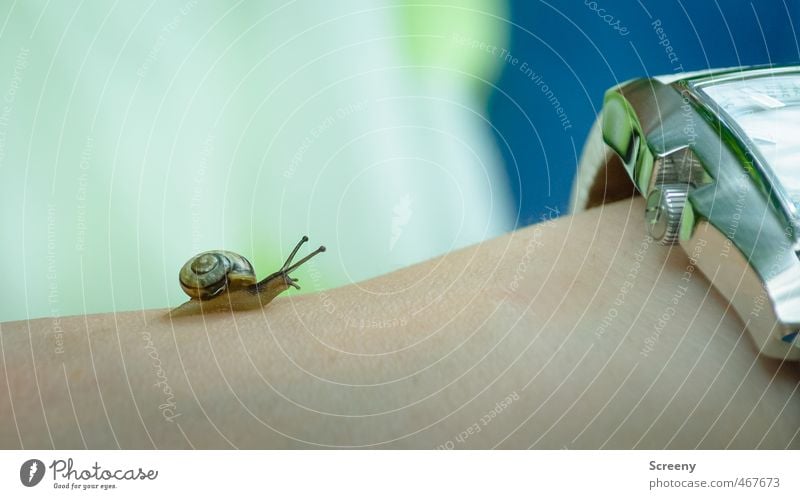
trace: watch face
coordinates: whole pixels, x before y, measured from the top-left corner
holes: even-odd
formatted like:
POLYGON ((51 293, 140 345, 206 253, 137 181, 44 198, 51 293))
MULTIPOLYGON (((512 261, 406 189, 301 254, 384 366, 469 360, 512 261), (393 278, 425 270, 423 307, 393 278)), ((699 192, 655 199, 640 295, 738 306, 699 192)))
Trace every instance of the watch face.
POLYGON ((743 72, 741 78, 703 84, 700 89, 718 105, 740 128, 767 163, 794 207, 795 217, 800 213, 800 73, 764 74, 749 77, 743 72))

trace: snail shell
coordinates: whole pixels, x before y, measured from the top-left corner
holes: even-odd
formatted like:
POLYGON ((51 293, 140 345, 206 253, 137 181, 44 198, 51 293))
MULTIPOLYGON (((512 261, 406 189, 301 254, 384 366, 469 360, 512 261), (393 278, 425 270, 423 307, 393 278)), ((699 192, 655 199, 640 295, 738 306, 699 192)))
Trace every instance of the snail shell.
POLYGON ((181 288, 193 299, 206 300, 223 293, 247 288, 256 284, 257 280, 253 266, 246 258, 234 252, 219 250, 213 250, 201 253, 190 259, 180 270, 179 277, 181 288))

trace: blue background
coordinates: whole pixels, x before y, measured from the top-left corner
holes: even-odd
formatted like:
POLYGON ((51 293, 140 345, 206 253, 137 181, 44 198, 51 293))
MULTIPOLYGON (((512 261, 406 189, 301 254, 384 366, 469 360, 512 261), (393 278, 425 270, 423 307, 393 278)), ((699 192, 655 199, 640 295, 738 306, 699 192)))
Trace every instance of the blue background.
POLYGON ((600 107, 605 89, 622 81, 647 75, 658 75, 716 67, 763 64, 784 64, 800 60, 795 24, 799 14, 797 5, 779 0, 751 1, 678 1, 597 0, 596 4, 616 30, 584 1, 553 2, 517 0, 511 4, 512 27, 510 53, 520 61, 515 65, 505 64, 501 78, 490 100, 490 113, 498 145, 502 152, 513 190, 520 207, 518 227, 535 222, 552 208, 567 212, 572 181, 582 145, 600 107), (551 103, 539 87, 519 68, 524 61, 540 76, 560 102, 572 126, 565 130, 551 103), (678 60, 671 62, 652 24, 659 21, 678 60), (628 34, 622 36, 620 28, 627 28, 628 34))

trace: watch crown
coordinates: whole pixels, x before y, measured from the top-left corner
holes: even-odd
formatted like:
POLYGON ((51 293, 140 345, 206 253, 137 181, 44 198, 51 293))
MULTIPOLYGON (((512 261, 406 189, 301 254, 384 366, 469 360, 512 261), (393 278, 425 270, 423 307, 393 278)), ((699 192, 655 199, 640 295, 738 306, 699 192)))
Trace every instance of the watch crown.
POLYGON ((683 210, 687 198, 688 186, 684 184, 663 184, 655 187, 648 196, 645 217, 649 234, 660 244, 671 245, 678 241, 683 210))

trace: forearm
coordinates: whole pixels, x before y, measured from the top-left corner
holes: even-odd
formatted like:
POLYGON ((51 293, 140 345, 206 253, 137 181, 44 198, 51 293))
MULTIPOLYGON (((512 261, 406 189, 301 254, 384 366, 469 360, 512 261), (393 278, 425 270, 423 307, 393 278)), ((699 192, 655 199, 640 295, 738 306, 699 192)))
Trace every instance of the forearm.
POLYGON ((0 395, 1 438, 2 447, 209 447, 386 446, 409 447, 680 447, 796 447, 799 410, 796 370, 758 357, 739 321, 699 274, 684 282, 685 255, 644 242, 640 206, 625 202, 519 231, 364 283, 316 294, 280 298, 262 310, 168 320, 162 311, 60 319, 64 347, 56 345, 51 319, 2 324, 3 383, 0 395), (658 323, 669 307, 669 320, 658 323))

